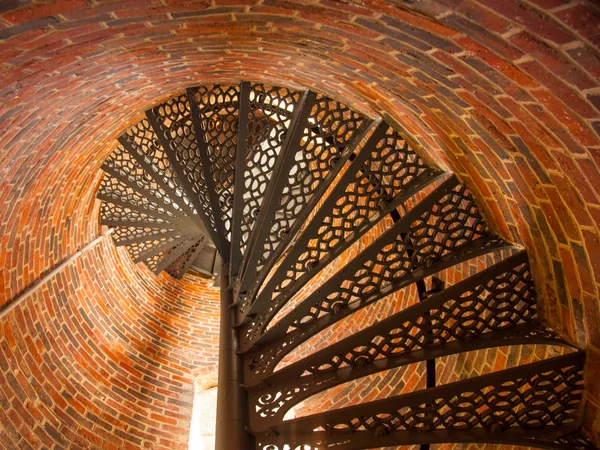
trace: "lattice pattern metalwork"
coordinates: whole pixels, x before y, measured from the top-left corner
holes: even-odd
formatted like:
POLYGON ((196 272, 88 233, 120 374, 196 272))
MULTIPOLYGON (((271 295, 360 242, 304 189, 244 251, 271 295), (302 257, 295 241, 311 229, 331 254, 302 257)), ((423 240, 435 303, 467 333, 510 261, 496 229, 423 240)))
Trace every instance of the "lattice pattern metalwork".
POLYGON ((172 167, 178 171, 179 178, 187 194, 194 203, 198 214, 203 216, 207 228, 212 234, 214 243, 219 245, 217 234, 218 225, 220 225, 220 216, 214 214, 211 203, 203 165, 203 158, 198 146, 187 95, 180 95, 147 112, 148 119, 164 148, 168 149, 167 154, 172 167))
POLYGON ((437 388, 396 397, 390 399, 299 419, 279 425, 264 433, 267 437, 274 433, 279 436, 261 438, 259 448, 266 450, 289 448, 331 448, 347 440, 349 434, 354 436, 363 433, 372 437, 372 446, 377 444, 377 438, 399 432, 427 433, 433 431, 460 431, 481 428, 491 433, 509 432, 514 429, 539 429, 545 427, 560 427, 574 424, 581 401, 583 386, 583 368, 584 356, 581 352, 459 382, 437 388))
MULTIPOLYGON (((164 220, 177 220, 179 215, 175 213, 167 206, 158 200, 159 204, 156 203, 156 198, 145 195, 130 187, 132 184, 126 184, 120 179, 106 175, 101 181, 100 187, 98 193, 98 197, 107 201, 134 209, 141 213, 154 216, 157 215, 163 216, 164 220)), ((183 216, 180 217, 185 220, 183 216)))
POLYGON ((143 261, 146 266, 152 271, 157 274, 168 267, 175 258, 174 254, 178 252, 182 252, 194 243, 194 236, 186 235, 172 241, 170 246, 156 248, 156 251, 150 253, 143 261))
POLYGON ((178 279, 181 279, 185 273, 186 273, 192 262, 205 245, 204 237, 196 240, 195 243, 187 248, 187 250, 172 263, 167 267, 166 272, 170 275, 178 279))
POLYGON ((128 246, 128 251, 130 255, 135 263, 145 260, 161 253, 165 250, 175 245, 179 242, 181 242, 189 239, 194 236, 189 233, 180 233, 179 235, 171 237, 162 237, 158 239, 132 244, 128 246))
POLYGON ((175 227, 179 229, 185 229, 178 224, 169 221, 164 218, 152 216, 132 209, 104 201, 102 204, 100 214, 102 224, 110 226, 121 227, 133 227, 160 228, 160 229, 175 227))
MULTIPOLYGON (((489 235, 486 225, 479 211, 474 206, 472 197, 465 186, 452 179, 438 189, 429 199, 425 199, 405 220, 393 227, 366 251, 354 259, 355 263, 363 263, 353 271, 347 269, 320 290, 318 295, 325 300, 313 303, 308 299, 307 304, 310 308, 305 315, 299 316, 290 324, 288 330, 297 328, 300 324, 306 325, 324 314, 338 313, 355 302, 371 302, 381 297, 381 293, 390 293, 393 285, 404 280, 416 271, 429 267, 449 255, 455 255, 463 248, 489 235)), ((462 252, 463 258, 472 257, 471 252, 462 252)), ((307 309, 300 307, 295 310, 299 312, 307 309)), ((479 249, 487 248, 483 242, 479 249)))
POLYGON ((362 116, 352 111, 344 105, 323 96, 317 96, 317 100, 311 112, 309 121, 310 125, 304 129, 301 147, 295 155, 295 162, 288 174, 288 181, 283 190, 280 201, 280 207, 271 225, 269 239, 265 244, 258 263, 257 271, 260 272, 272 257, 281 254, 277 250, 284 238, 293 234, 298 228, 299 218, 310 203, 319 185, 325 181, 331 181, 333 175, 339 171, 341 163, 345 162, 353 148, 350 144, 359 132, 364 121, 362 116))
POLYGON ((270 361, 263 352, 246 361, 247 372, 244 379, 253 386, 249 392, 251 424, 261 429, 266 428, 282 420, 286 411, 301 400, 338 384, 370 374, 402 365, 428 359, 434 347, 442 347, 434 353, 438 356, 496 346, 542 343, 552 345, 565 345, 551 332, 536 325, 536 296, 526 254, 521 253, 484 271, 472 279, 430 296, 426 300, 396 314, 391 317, 305 358, 272 374, 274 366, 295 343, 285 339, 279 343, 280 353, 270 361))
POLYGON ((237 220, 240 225, 234 232, 234 243, 239 246, 238 258, 245 254, 249 238, 256 220, 259 214, 268 185, 289 129, 292 114, 301 96, 299 92, 285 88, 272 87, 261 84, 248 84, 248 107, 244 133, 246 153, 239 158, 244 158, 240 165, 243 171, 243 177, 236 187, 237 193, 240 197, 240 207, 233 213, 238 215, 237 220))
POLYGON ((557 437, 554 442, 560 446, 559 448, 566 448, 576 450, 594 450, 595 448, 592 444, 590 440, 577 431, 573 431, 564 435, 557 437))
MULTIPOLYGON (((528 326, 520 326, 508 331, 482 333, 475 342, 469 340, 427 344, 420 342, 414 345, 401 328, 396 335, 389 333, 385 336, 376 336, 365 345, 359 344, 348 350, 348 354, 341 354, 342 346, 337 344, 334 349, 340 351, 337 355, 325 358, 322 366, 317 366, 316 358, 310 357, 312 365, 296 364, 280 371, 257 386, 249 390, 249 400, 251 407, 250 423, 253 429, 261 430, 280 423, 289 409, 309 397, 341 384, 385 370, 451 354, 493 347, 528 344, 557 345, 566 345, 553 332, 528 326), (430 351, 437 346, 442 348, 438 351, 430 351), (419 346, 426 350, 417 352, 419 346)), ((412 331, 416 331, 418 327, 414 327, 412 331)), ((341 344, 348 344, 344 340, 341 344)))
POLYGON ((156 255, 150 257, 144 260, 144 264, 154 273, 158 273, 157 269, 161 263, 164 259, 164 258, 168 256, 169 252, 168 251, 166 252, 162 252, 156 255))
MULTIPOLYGON (((435 358, 495 347, 528 344, 569 346, 537 320, 535 291, 526 252, 505 256, 515 248, 490 232, 471 192, 455 178, 427 165, 387 122, 376 122, 321 94, 242 81, 239 86, 198 86, 147 111, 146 117, 120 137, 116 151, 104 162, 99 191, 101 224, 118 228, 113 235, 116 245, 125 246, 133 261, 145 264, 152 271, 178 278, 208 259, 213 276, 218 252, 225 263, 221 281, 223 307, 221 340, 224 344, 219 367, 228 383, 220 387, 225 403, 248 406, 246 428, 221 407, 219 423, 235 427, 235 448, 255 448, 263 450, 301 450, 330 448, 348 450, 418 444, 491 442, 500 444, 588 450, 594 447, 578 432, 577 415, 581 405, 584 354, 575 353, 436 387, 435 358), (332 387, 419 362, 425 370, 426 390, 284 421, 291 407, 332 387), (327 342, 330 325, 347 326, 339 322, 369 305, 391 314, 351 333, 355 323, 337 343, 327 342), (335 270, 327 266, 389 214, 391 225, 363 250, 335 270), (446 270, 493 251, 498 263, 470 274, 452 286, 446 270), (398 291, 416 283, 411 307, 397 311, 398 291), (290 353, 312 337, 327 345, 320 349, 290 353), (310 290, 304 288, 323 268, 335 273, 310 290)), ((227 428, 217 429, 219 450, 232 448, 227 428)))
MULTIPOLYGON (((255 314, 264 314, 265 310, 274 311, 301 288, 311 276, 330 262, 376 222, 383 214, 387 214, 395 206, 415 192, 411 188, 420 188, 423 180, 431 181, 431 176, 424 163, 415 153, 410 150, 401 136, 389 127, 380 127, 374 134, 339 182, 338 187, 331 194, 317 214, 261 292, 251 310, 255 314)), ((265 324, 259 322, 253 323, 248 334, 256 335, 257 329, 265 324)))
POLYGON ((118 227, 112 235, 114 241, 117 246, 131 245, 168 237, 176 237, 183 234, 182 230, 170 229, 157 228, 159 229, 128 227, 118 227))
MULTIPOLYGON (((451 179, 445 183, 408 215, 406 219, 394 226, 364 252, 355 258, 352 263, 323 286, 318 292, 319 300, 315 300, 314 295, 295 307, 279 328, 294 329, 300 324, 306 326, 318 317, 347 309, 352 302, 362 302, 363 306, 380 298, 383 293, 387 294, 402 287, 406 281, 415 281, 410 277, 418 270, 422 270, 449 255, 465 258, 472 257, 472 252, 459 250, 489 235, 482 217, 477 209, 473 207, 472 197, 464 186, 451 179)), ((247 345, 264 332, 264 328, 289 297, 282 296, 272 302, 269 309, 255 318, 245 337, 247 345)), ((489 250, 500 243, 492 238, 479 246, 479 250, 489 250)))
MULTIPOLYGON (((267 231, 264 241, 258 245, 259 251, 251 254, 245 272, 245 278, 255 284, 251 294, 242 300, 240 311, 243 315, 248 304, 246 298, 253 298, 259 285, 264 279, 272 266, 308 216, 326 189, 354 151, 358 141, 362 138, 368 124, 364 117, 352 111, 344 105, 325 97, 317 95, 299 135, 300 142, 289 143, 295 148, 285 154, 294 164, 287 166, 276 196, 272 199, 274 206, 270 220, 264 223, 267 231)), ((242 286, 242 292, 250 286, 246 284, 242 286)))
POLYGON ((183 265, 187 263, 186 255, 195 245, 199 240, 196 236, 189 239, 181 241, 171 248, 163 253, 160 260, 155 269, 155 273, 159 273, 164 270, 166 271, 171 270, 171 275, 181 277, 184 273, 180 273, 178 269, 181 269, 183 265), (185 259, 180 261, 182 257, 185 259))
POLYGON ((351 348, 344 348, 327 359, 311 358, 311 365, 302 370, 312 374, 348 366, 352 366, 372 363, 375 359, 388 357, 420 348, 446 344, 456 340, 472 340, 488 332, 497 332, 512 328, 522 323, 532 325, 536 316, 536 298, 530 268, 523 253, 517 257, 510 260, 511 264, 509 268, 499 271, 496 266, 483 273, 483 278, 480 283, 474 284, 472 280, 432 296, 412 309, 428 313, 413 319, 399 320, 411 314, 400 313, 386 323, 387 327, 377 327, 378 333, 367 338, 368 333, 364 333, 360 344, 351 348))
POLYGON ((161 205, 168 210, 176 214, 186 215, 178 204, 174 203, 170 197, 146 170, 137 161, 124 147, 119 146, 104 163, 102 167, 109 170, 114 174, 121 174, 120 179, 132 186, 143 194, 143 198, 154 201, 156 203, 161 205))
POLYGON ((233 86, 223 87, 216 85, 210 88, 204 86, 188 89, 188 98, 192 100, 193 119, 195 124, 195 132, 201 140, 198 147, 199 152, 204 153, 204 171, 208 166, 210 175, 212 183, 209 184, 209 197, 213 192, 217 197, 217 205, 213 204, 213 210, 216 209, 221 215, 222 230, 217 230, 218 234, 224 234, 223 238, 229 240, 232 224, 234 164, 237 144, 238 128, 239 86, 233 86))
POLYGON ((195 217, 197 214, 191 201, 188 197, 184 188, 176 172, 172 167, 166 152, 161 145, 156 134, 152 128, 148 120, 144 119, 133 126, 123 135, 119 138, 119 142, 126 148, 131 157, 135 158, 139 165, 144 168, 146 176, 151 176, 159 183, 168 195, 168 199, 175 202, 191 216, 195 217))

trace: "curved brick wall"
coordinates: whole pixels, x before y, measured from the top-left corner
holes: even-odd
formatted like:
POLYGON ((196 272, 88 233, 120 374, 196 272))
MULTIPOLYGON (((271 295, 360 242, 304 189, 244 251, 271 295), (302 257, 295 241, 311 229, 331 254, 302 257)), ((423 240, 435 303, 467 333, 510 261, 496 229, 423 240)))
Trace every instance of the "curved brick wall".
MULTIPOLYGON (((600 338, 598 309, 600 192, 600 105, 599 12, 592 2, 565 3, 560 0, 430 0, 381 2, 370 0, 324 0, 307 3, 235 0, 188 2, 166 0, 109 2, 11 0, 0 3, 0 261, 0 306, 8 302, 99 234, 95 190, 100 178, 99 166, 111 151, 116 136, 141 117, 144 110, 190 85, 217 81, 262 80, 270 83, 312 88, 338 98, 367 113, 383 113, 405 130, 414 147, 441 166, 452 169, 472 190, 498 232, 530 250, 545 320, 573 342, 589 351, 588 380, 600 377, 600 338)), ((197 318, 205 316, 199 305, 210 304, 202 285, 189 294, 190 279, 179 284, 133 268, 125 255, 106 244, 88 253, 1 323, 1 443, 22 435, 19 446, 36 448, 37 440, 87 448, 82 439, 100 448, 176 447, 183 433, 191 374, 214 363, 214 355, 204 355, 197 318), (153 322, 157 311, 170 325, 165 328, 153 322), (161 357, 157 366, 142 357, 161 357)), ((589 382, 585 426, 600 442, 599 384, 589 382)))
POLYGON ((169 276, 154 277, 148 270, 134 268, 126 251, 118 250, 108 241, 104 241, 70 265, 3 319, 3 332, 0 344, 0 448, 13 449, 71 448, 92 449, 124 449, 129 448, 186 449, 192 405, 194 378, 216 369, 218 343, 218 290, 192 275, 175 284, 169 276))

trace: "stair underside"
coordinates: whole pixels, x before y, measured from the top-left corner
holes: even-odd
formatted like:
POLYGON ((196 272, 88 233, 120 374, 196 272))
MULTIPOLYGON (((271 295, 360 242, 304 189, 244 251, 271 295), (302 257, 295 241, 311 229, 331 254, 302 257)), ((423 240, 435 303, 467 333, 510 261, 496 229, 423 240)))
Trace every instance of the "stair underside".
MULTIPOLYGON (((144 264, 153 272, 180 278, 187 274, 218 279, 220 270, 227 270, 234 295, 239 342, 244 362, 244 378, 250 404, 248 429, 257 439, 258 449, 302 448, 359 448, 379 442, 382 446, 406 442, 418 435, 403 438, 402 417, 392 420, 357 428, 356 442, 365 442, 362 447, 345 443, 341 423, 352 428, 342 410, 284 423, 284 412, 309 396, 368 374, 418 361, 435 361, 435 357, 481 348, 531 343, 566 345, 538 323, 535 291, 526 254, 492 234, 469 189, 453 176, 425 163, 391 124, 359 114, 340 102, 320 94, 242 81, 238 86, 196 86, 145 112, 147 116, 118 139, 118 146, 102 166, 105 173, 98 194, 101 204, 101 223, 115 228, 114 239, 117 246, 125 246, 135 263, 144 264), (303 342, 358 311, 414 283, 419 289, 419 303, 278 371, 276 366, 303 342), (497 263, 451 287, 435 277, 444 271, 484 254, 497 263), (339 257, 361 240, 363 249, 341 263, 339 257), (323 270, 336 266, 327 277, 317 277, 323 270)), ((555 377, 553 389, 561 390, 568 375, 579 383, 583 355, 559 360, 547 367, 563 372, 555 377)), ((481 427, 471 437, 448 435, 424 438, 448 442, 471 442, 482 429, 490 442, 499 442, 491 424, 479 416, 481 425, 465 425, 467 429, 481 427)), ((517 445, 536 445, 541 436, 529 433, 529 422, 509 423, 517 445)), ((589 448, 579 438, 553 437, 549 448, 589 448)), ((569 390, 567 416, 577 409, 581 397, 569 390)), ((544 406, 550 425, 560 425, 554 404, 544 406)), ((366 403, 360 414, 371 414, 383 405, 366 403)), ((421 429, 432 425, 420 415, 421 429)), ((469 414, 482 408, 475 402, 469 414)))

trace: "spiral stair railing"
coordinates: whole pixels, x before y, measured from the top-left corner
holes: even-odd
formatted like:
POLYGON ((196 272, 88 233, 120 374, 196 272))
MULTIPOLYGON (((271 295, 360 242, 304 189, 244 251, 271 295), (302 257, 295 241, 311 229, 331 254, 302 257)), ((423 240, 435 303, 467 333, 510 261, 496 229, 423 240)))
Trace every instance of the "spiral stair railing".
POLYGON ((134 262, 179 279, 190 270, 220 278, 222 298, 217 439, 217 449, 251 448, 264 450, 361 449, 420 444, 423 450, 436 443, 488 443, 546 448, 590 449, 594 447, 579 433, 585 354, 573 348, 540 323, 536 307, 536 294, 526 253, 492 234, 468 189, 453 176, 425 163, 393 126, 380 119, 373 120, 324 95, 242 81, 239 86, 199 86, 147 111, 145 118, 118 139, 118 147, 102 166, 105 173, 97 196, 101 201, 101 223, 113 227, 116 245, 126 246, 134 262), (419 362, 426 362, 428 388, 286 421, 285 414, 305 399, 347 382, 419 362), (436 358, 482 349, 535 344, 565 347, 564 355, 439 386, 436 382, 436 358), (278 369, 280 363, 304 342, 359 311, 415 284, 419 301, 388 317, 278 369), (443 271, 483 255, 495 255, 494 264, 450 286, 437 276, 443 271), (338 259, 363 238, 366 247, 341 265, 338 259), (381 234, 370 237, 377 226, 389 224, 381 234), (335 265, 334 273, 323 278, 320 273, 335 265))

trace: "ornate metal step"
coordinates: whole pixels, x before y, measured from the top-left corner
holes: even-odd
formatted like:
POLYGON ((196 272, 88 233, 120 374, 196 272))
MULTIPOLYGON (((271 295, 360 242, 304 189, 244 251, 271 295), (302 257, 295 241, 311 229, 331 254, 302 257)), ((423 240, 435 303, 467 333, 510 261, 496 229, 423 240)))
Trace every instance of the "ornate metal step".
POLYGON ((177 278, 189 274, 216 278, 222 294, 218 449, 243 448, 267 450, 354 449, 421 444, 423 450, 435 443, 489 443, 550 448, 593 448, 577 429, 582 402, 584 354, 575 350, 539 322, 534 285, 526 253, 492 234, 470 191, 454 176, 427 164, 408 144, 401 133, 380 118, 369 118, 322 94, 243 81, 239 86, 197 86, 147 111, 146 117, 119 138, 117 148, 101 167, 105 173, 100 185, 101 223, 115 228, 114 243, 127 248, 134 262, 177 278), (423 363, 427 389, 289 420, 284 415, 301 402, 348 382, 366 384, 371 376, 423 363), (563 356, 482 375, 446 385, 437 385, 436 359, 480 350, 519 345, 541 345, 562 349, 563 356), (386 317, 371 317, 369 324, 327 345, 291 355, 310 339, 326 335, 373 306, 397 308, 396 295, 416 286, 417 299, 386 317), (458 282, 448 275, 452 270, 462 271, 458 282), (478 257, 476 270, 463 268, 478 257))

